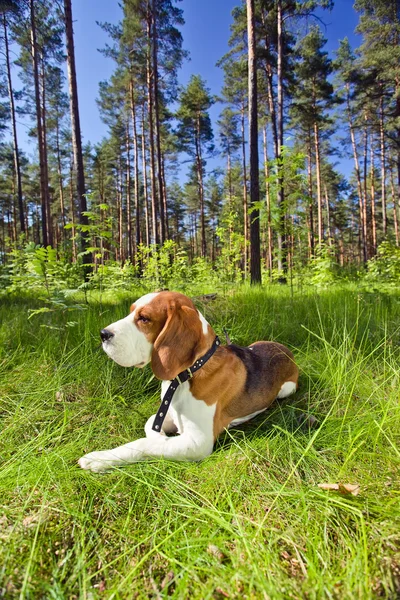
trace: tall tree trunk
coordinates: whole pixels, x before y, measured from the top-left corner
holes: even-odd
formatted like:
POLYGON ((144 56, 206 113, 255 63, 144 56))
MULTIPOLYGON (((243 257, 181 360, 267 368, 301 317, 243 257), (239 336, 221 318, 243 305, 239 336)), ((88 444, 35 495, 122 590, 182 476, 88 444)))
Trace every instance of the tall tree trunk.
POLYGON ((383 98, 382 85, 381 87, 380 103, 379 116, 380 138, 380 147, 381 169, 381 194, 382 216, 382 223, 383 237, 385 238, 387 234, 387 219, 386 196, 386 176, 385 153, 384 124, 384 117, 383 98))
POLYGON ((251 211, 250 226, 250 267, 251 283, 256 284, 261 283, 260 235, 259 211, 254 205, 259 202, 259 173, 258 140, 257 86, 257 73, 254 8, 254 0, 246 0, 247 12, 248 57, 248 76, 249 98, 249 137, 250 159, 250 207, 251 211))
POLYGON ((313 192, 312 169, 312 151, 311 132, 309 129, 308 136, 308 149, 307 160, 308 182, 308 189, 309 203, 308 207, 309 223, 309 230, 308 234, 309 242, 309 256, 310 258, 314 256, 315 249, 314 228, 313 203, 313 192))
POLYGON ((70 195, 71 217, 71 221, 72 227, 71 231, 72 239, 72 258, 74 263, 78 262, 77 261, 77 253, 76 234, 75 211, 74 202, 73 167, 73 157, 71 157, 70 164, 70 195))
MULTIPOLYGON (((80 225, 87 227, 89 223, 87 215, 83 214, 87 211, 87 204, 86 197, 82 145, 78 98, 75 59, 72 17, 71 0, 64 0, 65 21, 67 50, 67 59, 71 118, 72 140, 74 163, 76 174, 77 190, 79 205, 79 219, 80 225)), ((85 276, 87 277, 89 270, 88 264, 90 263, 91 258, 86 252, 89 242, 89 232, 81 231, 81 251, 85 253, 83 256, 83 263, 85 266, 85 276)))
POLYGON ((167 198, 167 188, 165 174, 165 154, 161 152, 161 176, 163 192, 164 213, 165 225, 165 229, 166 239, 169 239, 170 236, 169 231, 168 209, 167 198))
MULTIPOLYGON (((140 219, 140 203, 139 180, 139 162, 138 139, 136 117, 136 105, 134 93, 133 81, 131 78, 130 83, 130 90, 131 112, 133 131, 134 153, 134 178, 135 180, 134 185, 135 207, 135 231, 136 251, 141 242, 140 219)), ((145 186, 146 208, 147 210, 147 180, 145 186)), ((145 160, 143 168, 145 169, 145 160)))
POLYGON ((371 210, 372 232, 372 239, 373 253, 376 254, 377 248, 377 233, 376 222, 375 199, 375 182, 374 163, 373 144, 371 139, 370 150, 370 184, 371 206, 371 210))
POLYGON ((365 263, 368 259, 367 232, 367 224, 364 216, 366 204, 366 198, 363 194, 357 148, 354 128, 351 111, 350 102, 349 83, 346 87, 347 92, 346 96, 348 119, 354 161, 357 183, 357 188, 359 204, 360 220, 360 225, 362 233, 362 239, 363 259, 365 263))
POLYGON ((278 256, 278 269, 282 275, 280 281, 285 282, 285 275, 287 271, 287 255, 286 224, 286 214, 284 198, 284 181, 282 164, 283 130, 283 30, 282 7, 282 0, 277 0, 276 7, 277 5, 277 109, 277 148, 278 188, 277 192, 279 215, 279 225, 277 234, 279 251, 278 256))
MULTIPOLYGON (((399 229, 398 219, 397 206, 395 189, 394 182, 393 171, 394 170, 390 169, 390 176, 391 192, 393 207, 393 215, 395 234, 395 240, 396 246, 399 246, 400 242, 399 229)), ((399 208, 400 206, 400 201, 399 203, 399 208)))
POLYGON ((327 216, 327 234, 328 246, 331 247, 332 245, 331 229, 330 218, 330 213, 329 198, 327 186, 328 185, 324 184, 324 189, 325 201, 327 216))
POLYGON ((159 244, 159 239, 157 223, 157 198, 155 172, 155 156, 154 133, 154 124, 153 115, 154 111, 153 104, 153 80, 154 74, 152 68, 151 52, 152 32, 152 16, 150 11, 149 4, 147 4, 147 38, 148 42, 147 57, 147 83, 148 105, 149 140, 150 163, 151 197, 152 227, 152 235, 151 244, 159 244))
POLYGON ((196 160, 196 165, 198 185, 199 196, 200 206, 200 215, 201 237, 201 256, 204 257, 206 256, 206 246, 205 223, 204 189, 203 178, 203 165, 200 134, 201 130, 200 125, 200 115, 198 115, 197 122, 197 126, 195 136, 196 160))
MULTIPOLYGON (((145 109, 143 106, 142 117, 142 149, 143 171, 144 198, 145 218, 146 242, 147 247, 149 247, 151 243, 150 226, 149 206, 148 199, 147 169, 146 154, 145 131, 145 121, 144 117, 145 113, 145 109)), ((140 219, 139 214, 137 211, 137 219, 140 219)))
POLYGON ((20 229, 23 234, 26 230, 25 223, 21 176, 19 150, 17 136, 15 109, 14 97, 12 85, 11 70, 9 52, 6 14, 3 12, 3 25, 5 50, 6 66, 8 90, 9 95, 10 111, 12 130, 13 143, 14 165, 17 191, 19 215, 20 229))
POLYGON ((159 107, 158 74, 158 53, 157 48, 158 44, 157 33, 157 21, 156 0, 152 0, 152 14, 153 18, 152 37, 153 72, 154 106, 154 116, 155 132, 157 151, 157 169, 158 191, 158 195, 160 222, 160 243, 163 244, 166 239, 166 200, 164 197, 164 189, 162 177, 162 165, 161 142, 160 114, 159 107))
POLYGON ((48 187, 48 180, 45 166, 44 157, 42 121, 42 114, 40 96, 38 56, 35 13, 34 4, 34 0, 29 0, 30 4, 31 45, 32 60, 34 77, 35 97, 35 102, 37 125, 38 144, 39 156, 40 182, 41 216, 42 244, 48 246, 47 223, 47 216, 48 196, 49 192, 48 187))
POLYGON ((56 129, 56 148, 57 166, 57 170, 59 189, 60 208, 61 224, 61 239, 63 244, 65 241, 65 228, 64 230, 66 224, 65 215, 64 192, 63 183, 62 167, 61 160, 60 144, 59 135, 59 121, 57 116, 56 129))
POLYGON ((135 258, 133 250, 132 237, 131 207, 131 176, 130 143, 130 135, 129 120, 127 117, 126 124, 126 210, 127 232, 127 257, 132 264, 134 264, 135 258))
POLYGON ((248 256, 249 239, 248 214, 248 203, 247 180, 246 150, 245 131, 245 107, 243 102, 241 106, 241 132, 242 154, 243 185, 243 202, 244 224, 244 242, 245 240, 244 267, 245 277, 247 277, 248 267, 249 263, 248 256))
POLYGON ((319 136, 319 130, 317 122, 314 122, 314 133, 315 155, 316 176, 317 190, 317 198, 318 220, 318 244, 320 247, 323 242, 323 227, 322 204, 321 177, 320 149, 319 136))
POLYGON ((44 168, 46 176, 46 185, 48 190, 46 207, 47 215, 47 232, 48 242, 50 246, 53 246, 53 225, 52 220, 50 194, 48 180, 48 159, 47 136, 47 121, 46 98, 46 79, 44 58, 42 54, 41 67, 41 75, 42 97, 42 125, 43 147, 43 152, 44 168))
POLYGON ((267 253, 268 259, 268 267, 270 280, 272 280, 273 259, 272 256, 272 234, 271 211, 270 186, 268 181, 269 175, 268 155, 267 134, 267 127, 265 126, 263 130, 263 138, 264 160, 264 165, 266 184, 266 198, 267 220, 267 227, 268 249, 267 253))

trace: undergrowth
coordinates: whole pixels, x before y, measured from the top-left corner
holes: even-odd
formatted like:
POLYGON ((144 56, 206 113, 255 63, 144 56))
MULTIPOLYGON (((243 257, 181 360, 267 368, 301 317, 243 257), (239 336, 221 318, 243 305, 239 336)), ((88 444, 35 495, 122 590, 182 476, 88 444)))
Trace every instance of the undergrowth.
POLYGON ((276 403, 262 416, 219 437, 213 455, 199 463, 174 463, 161 460, 138 463, 102 476, 80 470, 75 461, 86 452, 113 447, 142 436, 145 421, 158 405, 159 385, 148 370, 123 369, 109 360, 99 347, 99 329, 126 314, 133 299, 128 292, 104 294, 77 308, 40 312, 43 302, 32 297, 1 299, 0 358, 0 507, 0 594, 7 598, 186 598, 203 599, 214 598, 397 598, 400 588, 400 518, 399 297, 395 294, 362 293, 355 288, 292 292, 280 285, 262 289, 239 288, 237 292, 220 293, 214 301, 195 300, 222 340, 225 326, 233 342, 245 345, 257 339, 274 339, 292 348, 301 370, 300 387, 294 396, 276 403), (320 490, 318 483, 352 483, 361 486, 358 497, 320 490))

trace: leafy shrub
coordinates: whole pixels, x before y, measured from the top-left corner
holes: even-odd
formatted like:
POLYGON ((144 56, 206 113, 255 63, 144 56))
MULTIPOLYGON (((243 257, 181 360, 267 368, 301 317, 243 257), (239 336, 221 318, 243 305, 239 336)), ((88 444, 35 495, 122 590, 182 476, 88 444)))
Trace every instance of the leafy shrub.
POLYGON ((319 288, 324 288, 334 283, 338 277, 338 267, 330 248, 323 244, 322 244, 317 248, 315 256, 310 261, 308 268, 309 274, 308 281, 313 285, 319 288))
POLYGON ((391 287, 400 285, 400 248, 387 241, 383 241, 380 245, 377 252, 377 255, 369 260, 367 264, 367 273, 365 277, 365 282, 368 284, 377 284, 379 283, 391 287))

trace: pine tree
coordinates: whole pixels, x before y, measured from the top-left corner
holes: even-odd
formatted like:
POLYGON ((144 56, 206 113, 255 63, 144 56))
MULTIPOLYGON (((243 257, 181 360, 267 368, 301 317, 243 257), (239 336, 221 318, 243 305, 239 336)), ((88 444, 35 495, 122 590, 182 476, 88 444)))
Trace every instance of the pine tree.
POLYGON ((180 105, 176 115, 179 123, 177 133, 181 151, 185 152, 193 158, 197 176, 197 182, 200 213, 201 245, 201 256, 206 257, 206 238, 205 215, 204 188, 205 152, 211 153, 214 149, 213 142, 213 134, 210 117, 208 112, 214 101, 203 79, 196 75, 191 77, 187 87, 182 90, 179 100, 180 105))
POLYGON ((331 62, 323 48, 326 42, 317 26, 313 26, 305 37, 300 42, 297 50, 298 60, 296 67, 297 82, 293 91, 293 105, 292 110, 293 122, 307 134, 309 146, 308 151, 308 160, 311 165, 311 136, 313 140, 316 177, 318 221, 318 244, 321 245, 324 239, 323 228, 323 190, 321 176, 321 134, 331 123, 329 112, 335 101, 332 85, 329 80, 332 69, 331 62))

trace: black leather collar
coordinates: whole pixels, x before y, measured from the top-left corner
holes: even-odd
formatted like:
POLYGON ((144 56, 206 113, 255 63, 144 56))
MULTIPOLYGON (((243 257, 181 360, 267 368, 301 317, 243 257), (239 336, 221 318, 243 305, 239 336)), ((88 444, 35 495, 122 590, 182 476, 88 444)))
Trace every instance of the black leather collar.
POLYGON ((161 404, 154 419, 152 429, 155 431, 160 432, 165 418, 175 392, 179 386, 181 384, 192 378, 194 373, 200 369, 212 356, 220 345, 220 341, 217 335, 210 349, 190 367, 179 373, 171 382, 165 394, 162 399, 161 404))

